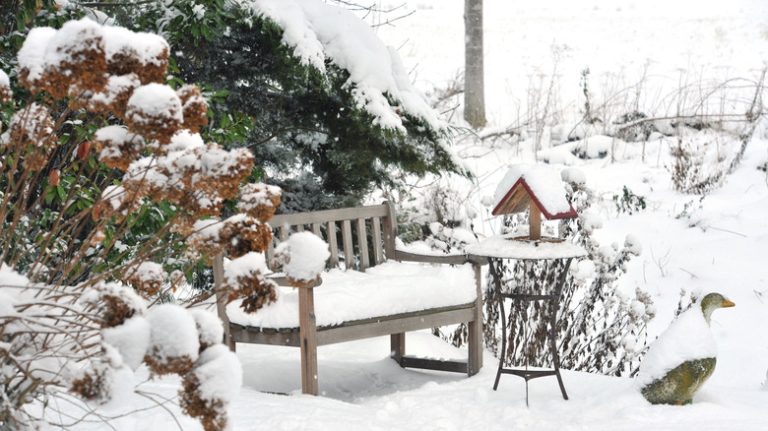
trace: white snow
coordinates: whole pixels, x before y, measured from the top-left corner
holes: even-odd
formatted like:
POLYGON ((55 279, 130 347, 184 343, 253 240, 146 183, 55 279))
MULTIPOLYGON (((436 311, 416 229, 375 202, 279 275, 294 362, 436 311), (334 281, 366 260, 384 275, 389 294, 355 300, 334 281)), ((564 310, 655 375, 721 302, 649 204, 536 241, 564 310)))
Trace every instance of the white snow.
MULTIPOLYGON (((117 75, 109 75, 105 89, 101 92, 96 93, 91 96, 91 102, 96 103, 101 103, 105 105, 108 105, 114 102, 117 96, 124 92, 126 92, 138 87, 141 85, 138 77, 134 72, 129 74, 116 76, 117 75)), ((115 126, 106 126, 110 128, 115 126)))
POLYGON ((225 278, 230 285, 237 285, 237 279, 241 277, 248 277, 253 273, 265 275, 271 272, 268 270, 264 253, 250 252, 242 256, 234 259, 225 261, 224 266, 225 278))
POLYGON ((108 61, 118 54, 127 55, 137 59, 144 65, 151 64, 158 65, 161 63, 160 58, 164 52, 167 52, 169 48, 168 44, 163 37, 152 33, 134 32, 122 27, 106 25, 102 27, 103 31, 105 51, 108 61))
POLYGON ((166 148, 168 152, 178 152, 197 149, 205 147, 205 143, 202 138, 198 133, 192 133, 186 129, 182 129, 174 134, 171 138, 170 144, 166 148))
POLYGON ((494 208, 499 205, 513 185, 522 179, 528 186, 533 194, 539 201, 543 207, 542 209, 553 216, 569 212, 572 208, 566 197, 565 186, 561 178, 561 174, 554 168, 541 165, 516 164, 511 166, 497 187, 494 196, 494 208))
POLYGON ((114 327, 103 328, 101 332, 103 340, 117 350, 122 358, 123 363, 135 371, 142 363, 145 355, 150 344, 150 324, 148 320, 142 316, 134 316, 127 320, 121 325, 114 327))
POLYGON ((0 88, 9 89, 10 89, 10 81, 8 76, 5 71, 1 70, 0 71, 0 88))
POLYGON ((574 183, 580 185, 586 184, 586 177, 583 171, 577 168, 566 168, 561 171, 561 177, 564 182, 569 183, 574 183))
POLYGON ((208 346, 212 346, 216 344, 220 344, 223 340, 224 330, 223 324, 216 314, 205 310, 191 310, 190 312, 194 318, 199 336, 200 343, 208 346))
POLYGON ((528 259, 558 259, 572 257, 581 257, 586 255, 586 251, 582 248, 568 241, 560 242, 538 241, 525 241, 512 239, 520 235, 519 233, 509 234, 489 237, 481 240, 477 243, 468 245, 465 250, 468 254, 486 257, 528 259))
POLYGON ((143 117, 147 116, 173 119, 179 122, 183 122, 183 114, 181 102, 175 91, 167 85, 155 83, 151 83, 135 89, 128 101, 126 115, 130 116, 137 122, 143 122, 143 117))
POLYGON ((135 272, 130 272, 129 274, 138 278, 144 281, 158 281, 163 282, 167 275, 164 270, 162 265, 158 263, 149 261, 144 261, 136 268, 135 272))
POLYGON ((195 320, 187 310, 175 304, 162 304, 150 308, 147 318, 151 326, 150 351, 160 359, 166 359, 187 356, 193 361, 197 359, 200 345, 195 320))
MULTIPOLYGON (((387 262, 368 269, 364 272, 334 269, 322 275, 323 283, 314 289, 316 324, 320 326, 330 326, 349 321, 434 308, 471 303, 476 297, 474 278, 471 264, 453 267, 393 262, 387 262)), ((228 304, 227 313, 231 321, 243 325, 276 328, 298 328, 298 293, 296 289, 280 286, 277 301, 252 314, 246 314, 236 303, 228 304)))
POLYGON ((400 103, 406 112, 422 119, 433 128, 441 129, 445 126, 437 117, 436 113, 413 86, 396 50, 387 47, 370 27, 346 9, 327 4, 320 0, 240 0, 233 2, 257 15, 265 15, 277 23, 284 29, 283 42, 294 49, 294 54, 305 63, 324 72, 326 58, 350 73, 349 84, 359 107, 364 109, 376 118, 375 122, 383 127, 403 130, 403 120, 399 107, 390 105, 387 95, 400 103))
POLYGON ((281 255, 284 257, 283 266, 283 271, 291 278, 298 280, 307 281, 315 279, 324 269, 326 262, 330 256, 328 245, 322 239, 310 232, 299 232, 291 235, 288 240, 279 244, 275 251, 275 255, 281 255))
POLYGON ((20 69, 26 69, 28 72, 28 79, 32 81, 39 79, 45 70, 45 55, 47 46, 56 33, 56 30, 50 27, 35 27, 30 30, 17 56, 20 69))
POLYGON ((692 307, 681 314, 651 345, 642 362, 637 379, 637 384, 643 386, 663 377, 669 371, 686 361, 707 358, 713 358, 717 356, 717 345, 701 309, 700 304, 696 303, 692 307))
POLYGON ((229 402, 236 398, 240 392, 243 379, 243 373, 240 362, 235 354, 224 345, 218 344, 208 348, 201 353, 193 371, 200 383, 198 388, 201 398, 208 400, 221 400, 225 402, 229 402))
POLYGON ((104 49, 104 44, 103 37, 102 26, 86 17, 79 20, 67 21, 47 42, 45 50, 45 67, 51 67, 55 68, 60 66, 62 62, 75 61, 77 57, 73 57, 73 55, 83 50, 104 49))
MULTIPOLYGON (((480 143, 474 140, 460 144, 459 151, 477 174, 467 207, 492 193, 511 162, 541 161, 578 167, 595 193, 595 204, 581 219, 610 253, 631 232, 637 237, 629 245, 642 245, 644 254, 629 261, 616 289, 625 293, 641 287, 652 295, 658 313, 648 328, 650 341, 669 326, 681 291, 720 291, 739 304, 736 308, 714 314, 711 329, 719 346, 717 370, 689 406, 652 406, 641 397, 634 380, 563 370, 570 401, 562 400, 555 380, 548 378, 530 381, 531 407, 526 406, 523 380, 503 375, 498 392, 492 390, 497 361, 486 351, 484 368, 474 377, 401 368, 389 358, 389 336, 320 347, 319 352, 320 397, 301 397, 298 349, 275 346, 238 344, 238 354, 245 370, 244 384, 230 411, 234 429, 400 430, 411 431, 437 430, 490 431, 511 429, 530 430, 737 430, 764 431, 768 422, 768 391, 760 389, 766 379, 768 307, 764 266, 767 235, 768 191, 765 172, 755 169, 766 162, 768 130, 761 124, 738 170, 699 204, 699 197, 673 191, 667 169, 675 140, 655 134, 646 144, 628 142, 615 159, 580 159, 571 153, 575 143, 558 144, 580 115, 583 102, 578 72, 588 66, 595 107, 619 88, 639 82, 643 64, 651 64, 642 92, 641 109, 652 107, 679 86, 681 73, 695 88, 706 90, 711 81, 699 79, 698 70, 720 82, 733 78, 756 79, 767 55, 768 3, 756 0, 718 2, 649 0, 529 1, 485 0, 486 90, 488 116, 492 127, 506 126, 525 114, 528 106, 538 116, 549 74, 555 74, 555 109, 564 109, 561 132, 543 130, 542 152, 533 151, 533 130, 523 130, 520 142, 480 143), (625 186, 646 198, 647 209, 634 214, 617 214, 612 198, 625 186), (647 150, 647 159, 640 160, 640 149, 647 150), (693 216, 681 215, 685 206, 693 216)), ((463 3, 457 0, 406 0, 413 16, 377 30, 386 43, 396 47, 419 87, 428 90, 443 85, 463 67, 463 3)), ((194 420, 179 416, 179 426, 156 404, 135 395, 126 399, 121 412, 147 407, 141 414, 117 418, 116 429, 202 429, 194 420)), ((407 334, 408 354, 465 360, 466 349, 456 349, 425 331, 407 334)), ((484 208, 473 221, 475 231, 487 237, 501 230, 484 208)), ((178 391, 178 379, 162 379, 145 385, 171 399, 178 391)), ((609 125, 577 128, 574 138, 585 138, 603 132, 609 125)), ((717 155, 731 155, 733 150, 714 142, 717 155)), ((655 123, 663 133, 674 132, 668 120, 655 123)), ((104 425, 81 423, 75 429, 100 430, 104 425)), ((636 350, 644 347, 625 336, 621 343, 636 350)), ((315 295, 332 287, 328 273, 315 295)), ((590 277, 590 268, 576 265, 579 276, 590 277)), ((742 96, 727 94, 726 110, 742 96)), ((632 313, 640 312, 640 304, 632 303, 632 313)), ((374 21, 381 16, 373 12, 368 19, 374 21)), ((379 280, 383 291, 390 285, 379 280)), ((463 186, 454 178, 453 188, 463 186)))

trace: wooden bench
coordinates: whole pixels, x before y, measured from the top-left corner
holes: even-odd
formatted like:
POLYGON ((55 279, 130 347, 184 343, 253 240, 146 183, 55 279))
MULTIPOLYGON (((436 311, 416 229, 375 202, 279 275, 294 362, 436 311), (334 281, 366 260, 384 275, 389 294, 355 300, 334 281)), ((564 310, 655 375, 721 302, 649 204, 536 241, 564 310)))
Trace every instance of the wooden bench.
MULTIPOLYGON (((316 326, 315 305, 315 293, 313 288, 300 288, 298 294, 299 328, 258 327, 229 322, 231 342, 252 343, 301 347, 302 392, 309 394, 318 394, 317 346, 385 335, 391 336, 391 356, 402 367, 408 367, 466 373, 470 376, 476 374, 482 366, 482 305, 480 262, 471 264, 475 276, 469 275, 470 289, 474 287, 475 297, 471 302, 389 315, 358 319, 325 326, 316 326), (460 323, 468 323, 468 358, 467 362, 427 359, 405 355, 405 332, 460 323)), ((467 256, 436 256, 407 253, 396 249, 397 224, 394 207, 386 202, 379 205, 280 215, 276 215, 270 222, 275 234, 274 244, 286 239, 293 232, 308 230, 324 239, 330 246, 329 268, 343 266, 347 271, 354 270, 362 271, 388 261, 419 262, 425 265, 462 265, 469 262, 467 256)), ((319 286, 318 296, 326 286, 319 286)))

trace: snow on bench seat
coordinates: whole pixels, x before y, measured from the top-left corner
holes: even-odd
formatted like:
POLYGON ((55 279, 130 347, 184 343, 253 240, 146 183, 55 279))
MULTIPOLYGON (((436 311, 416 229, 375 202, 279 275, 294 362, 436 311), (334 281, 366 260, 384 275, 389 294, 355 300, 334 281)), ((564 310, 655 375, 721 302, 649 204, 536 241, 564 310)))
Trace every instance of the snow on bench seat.
MULTIPOLYGON (((314 289, 316 323, 318 327, 339 325, 345 322, 438 308, 468 304, 476 300, 475 282, 472 266, 468 264, 459 266, 433 265, 389 261, 363 272, 334 269, 322 274, 323 284, 314 289)), ((226 309, 231 322, 245 326, 268 328, 297 328, 299 324, 298 289, 280 286, 277 301, 252 314, 245 313, 239 306, 239 301, 231 302, 226 309)))

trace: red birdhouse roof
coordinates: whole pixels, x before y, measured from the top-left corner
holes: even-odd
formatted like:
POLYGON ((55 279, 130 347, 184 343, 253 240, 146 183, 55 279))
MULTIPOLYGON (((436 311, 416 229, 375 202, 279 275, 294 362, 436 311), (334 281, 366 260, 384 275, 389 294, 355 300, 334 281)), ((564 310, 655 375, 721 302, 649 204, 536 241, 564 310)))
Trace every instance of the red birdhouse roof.
POLYGON ((497 188, 494 200, 495 204, 492 214, 496 215, 513 213, 525 211, 531 201, 537 206, 546 219, 559 219, 576 218, 578 215, 568 201, 564 184, 558 171, 552 168, 543 166, 513 165, 499 184, 497 188))

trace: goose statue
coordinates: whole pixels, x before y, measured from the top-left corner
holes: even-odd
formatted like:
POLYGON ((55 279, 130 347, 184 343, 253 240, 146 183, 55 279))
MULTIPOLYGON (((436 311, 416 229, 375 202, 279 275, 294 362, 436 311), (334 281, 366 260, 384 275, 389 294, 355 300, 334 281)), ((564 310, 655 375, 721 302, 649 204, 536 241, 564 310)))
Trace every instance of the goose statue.
POLYGON ((712 374, 715 368, 717 352, 715 341, 709 326, 712 313, 716 309, 736 306, 733 302, 718 293, 710 293, 703 298, 698 306, 695 305, 681 314, 670 326, 650 347, 640 367, 637 380, 642 394, 651 404, 670 404, 679 405, 690 404, 696 392, 712 374))

